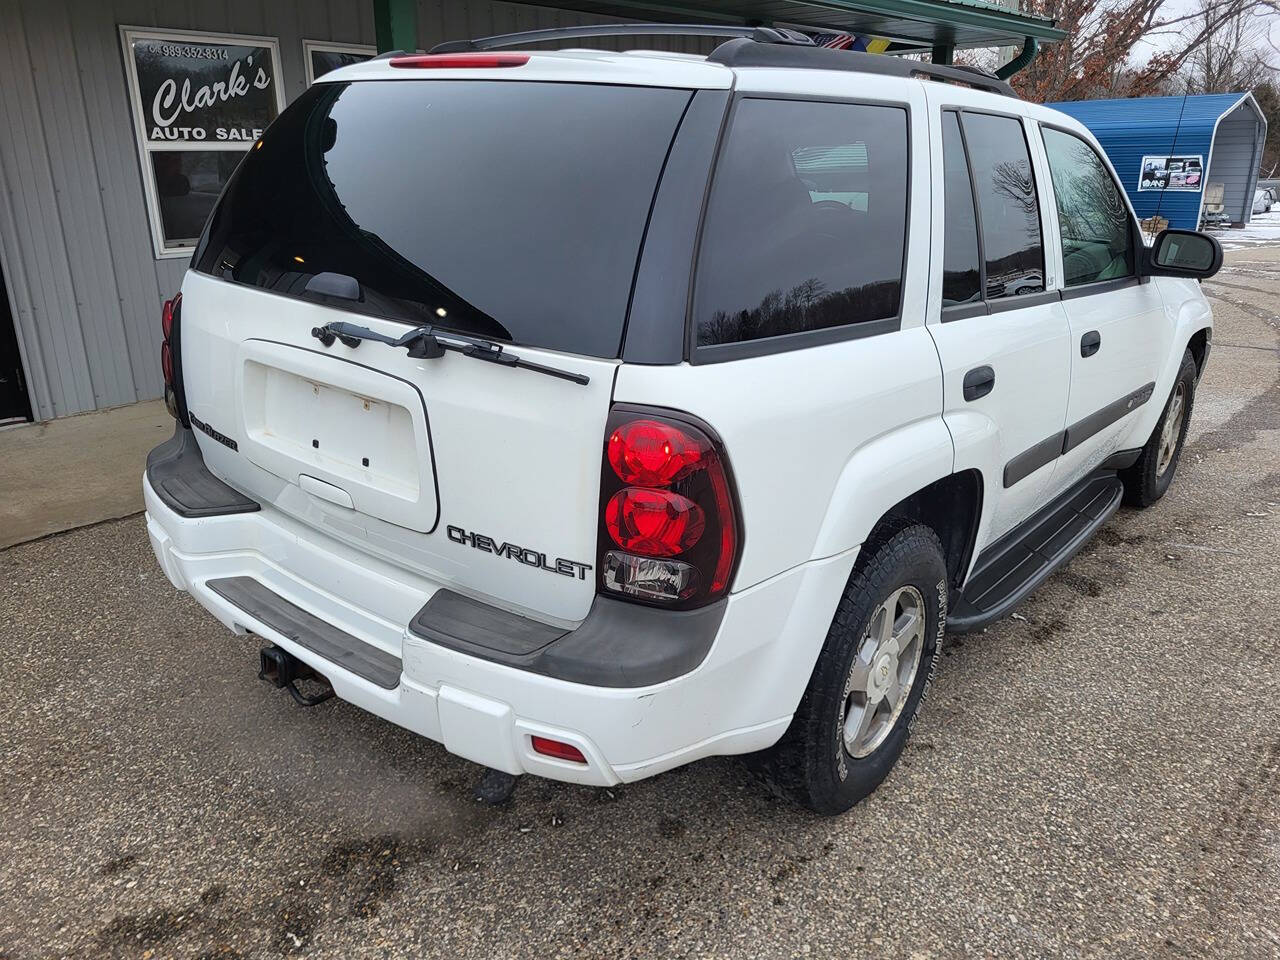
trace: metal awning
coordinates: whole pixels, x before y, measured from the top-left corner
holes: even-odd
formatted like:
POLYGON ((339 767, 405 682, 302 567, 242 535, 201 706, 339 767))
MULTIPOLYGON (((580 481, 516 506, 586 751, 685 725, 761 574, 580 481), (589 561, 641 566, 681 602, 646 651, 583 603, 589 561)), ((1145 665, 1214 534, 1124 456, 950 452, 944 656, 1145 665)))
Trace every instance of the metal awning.
POLYGON ((719 3, 706 0, 576 0, 534 0, 542 5, 622 18, 658 21, 780 25, 881 37, 894 41, 888 52, 899 53, 945 47, 957 49, 1023 45, 1028 37, 1040 43, 1054 43, 1066 36, 1053 19, 1021 13, 986 0, 810 0, 806 2, 780 2, 776 0, 742 0, 719 3))

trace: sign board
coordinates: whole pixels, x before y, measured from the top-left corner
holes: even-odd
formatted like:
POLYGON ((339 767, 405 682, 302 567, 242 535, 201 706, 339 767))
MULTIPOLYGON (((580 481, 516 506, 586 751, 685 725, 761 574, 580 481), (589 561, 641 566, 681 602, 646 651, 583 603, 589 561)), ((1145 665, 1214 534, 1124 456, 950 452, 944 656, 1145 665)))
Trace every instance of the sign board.
POLYGON ((1143 155, 1141 164, 1138 187, 1139 191, 1155 190, 1187 192, 1200 192, 1203 187, 1204 166, 1202 155, 1159 156, 1143 155))
POLYGON ((335 69, 357 63, 364 62, 376 56, 376 47, 368 45, 347 44, 322 41, 303 40, 303 47, 308 86, 314 83, 316 79, 335 69))
POLYGON ((126 70, 156 256, 162 258, 189 255, 217 199, 242 155, 284 107, 277 42, 273 38, 210 34, 181 31, 158 31, 121 27, 126 70))

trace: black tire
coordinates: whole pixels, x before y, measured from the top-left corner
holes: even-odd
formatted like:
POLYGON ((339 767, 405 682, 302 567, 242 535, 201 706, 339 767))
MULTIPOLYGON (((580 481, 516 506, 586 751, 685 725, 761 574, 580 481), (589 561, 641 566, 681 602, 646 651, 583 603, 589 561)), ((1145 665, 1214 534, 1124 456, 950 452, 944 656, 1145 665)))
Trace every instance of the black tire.
POLYGON ((1192 412, 1198 370, 1190 350, 1184 352, 1178 373, 1159 421, 1135 464, 1119 473, 1124 489, 1124 504, 1138 508, 1149 507, 1163 497, 1173 480, 1181 454, 1192 412), (1180 417, 1175 439, 1170 458, 1162 466, 1166 424, 1177 407, 1175 403, 1181 390, 1182 399, 1180 417))
POLYGON ((749 762, 757 774, 775 793, 795 800, 821 815, 844 813, 870 793, 883 781, 901 754, 936 667, 944 631, 948 588, 943 548, 934 532, 924 525, 911 525, 865 545, 840 601, 802 700, 786 733, 774 747, 753 756, 749 762), (923 618, 919 661, 902 707, 891 725, 883 712, 879 730, 883 739, 866 756, 854 757, 846 747, 844 736, 846 711, 858 710, 858 692, 850 693, 854 659, 864 647, 879 609, 904 588, 913 588, 915 593, 906 595, 915 606, 917 595, 923 618))

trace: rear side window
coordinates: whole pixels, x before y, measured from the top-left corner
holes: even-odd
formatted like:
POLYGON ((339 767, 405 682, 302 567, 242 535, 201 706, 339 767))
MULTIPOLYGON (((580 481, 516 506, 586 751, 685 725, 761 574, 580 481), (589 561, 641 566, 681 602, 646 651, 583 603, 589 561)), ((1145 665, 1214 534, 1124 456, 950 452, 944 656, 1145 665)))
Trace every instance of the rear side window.
POLYGON ((906 109, 898 107, 748 98, 739 102, 718 165, 701 243, 694 302, 697 343, 701 346, 735 343, 895 318, 900 306, 907 217, 908 138, 906 109))
POLYGON ((1037 195, 1028 148, 1021 121, 1010 117, 966 112, 962 116, 966 146, 978 198, 986 276, 986 298, 990 300, 1044 291, 1044 255, 1037 195))
POLYGON ((1064 284, 1069 287, 1099 281, 1133 276, 1135 272, 1134 235, 1127 205, 1111 174, 1091 146, 1074 135, 1051 128, 1041 127, 1055 193, 1063 248, 1064 284))
POLYGON ((981 297, 981 271, 977 224, 974 205, 974 193, 965 154, 964 145, 957 112, 947 111, 942 114, 942 126, 944 181, 944 251, 942 305, 947 306, 979 301, 981 297))
POLYGON ((314 85, 283 113, 248 154, 210 222, 195 268, 225 279, 350 310, 415 323, 432 323, 501 340, 600 357, 618 357, 630 290, 645 225, 667 151, 691 94, 685 90, 559 83, 394 80, 314 85), (316 292, 317 285, 359 294, 342 298, 316 292), (337 283, 313 280, 323 272, 343 275, 337 283))

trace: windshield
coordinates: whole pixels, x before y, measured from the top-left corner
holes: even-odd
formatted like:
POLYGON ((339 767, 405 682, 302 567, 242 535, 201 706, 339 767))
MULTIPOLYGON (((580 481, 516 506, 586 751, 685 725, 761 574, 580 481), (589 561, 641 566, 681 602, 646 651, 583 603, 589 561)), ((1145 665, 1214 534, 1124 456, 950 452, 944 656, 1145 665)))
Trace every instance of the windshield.
POLYGON ((490 338, 600 357, 618 357, 635 266, 651 202, 672 137, 691 95, 688 91, 641 87, 497 81, 392 81, 316 84, 286 110, 245 158, 215 211, 193 262, 196 269, 230 281, 363 313, 417 324, 431 323, 490 338))

